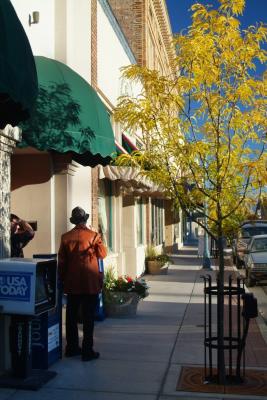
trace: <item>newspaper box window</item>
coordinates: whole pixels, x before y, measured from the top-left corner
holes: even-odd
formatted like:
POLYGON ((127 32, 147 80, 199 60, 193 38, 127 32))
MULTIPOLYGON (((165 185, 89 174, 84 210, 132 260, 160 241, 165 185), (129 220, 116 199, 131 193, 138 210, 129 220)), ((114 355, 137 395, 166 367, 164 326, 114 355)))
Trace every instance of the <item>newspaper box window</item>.
POLYGON ((35 259, 9 258, 0 260, 0 308, 2 313, 12 315, 10 330, 10 346, 12 373, 0 378, 0 387, 12 387, 30 389, 37 389, 50 379, 55 376, 55 372, 40 370, 32 370, 31 331, 31 327, 32 319, 37 316, 52 309, 56 306, 57 292, 57 263, 55 259, 35 259))

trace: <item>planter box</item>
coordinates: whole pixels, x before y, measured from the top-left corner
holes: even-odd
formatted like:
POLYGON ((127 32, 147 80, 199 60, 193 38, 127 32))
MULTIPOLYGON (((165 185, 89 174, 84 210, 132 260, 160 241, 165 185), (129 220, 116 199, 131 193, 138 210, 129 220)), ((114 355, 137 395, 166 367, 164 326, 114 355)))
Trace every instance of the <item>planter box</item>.
POLYGON ((105 312, 108 317, 118 318, 129 317, 135 317, 136 315, 138 303, 140 299, 137 293, 117 292, 109 292, 107 297, 104 302, 104 306, 105 312))
POLYGON ((166 275, 168 272, 168 268, 169 264, 167 263, 163 265, 162 264, 160 261, 154 260, 156 261, 147 261, 147 269, 149 274, 156 275, 166 275))

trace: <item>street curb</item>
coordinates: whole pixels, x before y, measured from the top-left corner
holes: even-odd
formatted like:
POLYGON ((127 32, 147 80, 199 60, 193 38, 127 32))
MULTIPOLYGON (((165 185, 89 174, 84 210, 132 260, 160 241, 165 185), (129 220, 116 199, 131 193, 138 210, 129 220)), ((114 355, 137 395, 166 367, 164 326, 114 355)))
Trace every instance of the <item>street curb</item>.
POLYGON ((256 320, 257 323, 264 340, 267 346, 267 321, 263 318, 261 314, 260 313, 256 320))

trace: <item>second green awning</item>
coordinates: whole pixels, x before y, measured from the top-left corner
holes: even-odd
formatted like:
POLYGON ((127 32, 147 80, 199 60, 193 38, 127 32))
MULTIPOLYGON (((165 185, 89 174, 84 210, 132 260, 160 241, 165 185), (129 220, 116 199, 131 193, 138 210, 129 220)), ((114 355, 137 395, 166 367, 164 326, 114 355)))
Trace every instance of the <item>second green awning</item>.
POLYGON ((23 147, 30 146, 43 151, 53 150, 61 153, 72 152, 74 159, 84 165, 88 165, 93 166, 99 163, 103 165, 107 164, 116 150, 113 132, 108 112, 101 100, 93 88, 77 73, 63 63, 45 57, 37 56, 35 60, 37 71, 39 87, 39 93, 36 106, 31 118, 22 127, 23 142, 18 146, 23 147))

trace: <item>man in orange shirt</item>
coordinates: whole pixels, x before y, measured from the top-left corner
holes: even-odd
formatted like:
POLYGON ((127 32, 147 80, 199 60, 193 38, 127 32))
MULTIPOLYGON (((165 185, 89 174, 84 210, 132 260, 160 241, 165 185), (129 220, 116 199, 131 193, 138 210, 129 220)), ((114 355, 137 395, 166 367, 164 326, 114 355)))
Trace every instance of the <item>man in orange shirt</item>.
POLYGON ((100 235, 94 231, 86 227, 86 223, 89 216, 81 207, 75 207, 72 211, 72 215, 69 221, 76 226, 71 230, 62 235, 58 256, 58 261, 59 275, 63 283, 64 292, 67 296, 66 325, 66 338, 67 344, 65 354, 68 358, 74 356, 81 354, 83 361, 89 361, 99 357, 99 353, 94 351, 93 346, 94 314, 98 299, 98 295, 101 291, 103 283, 103 272, 99 272, 98 258, 104 259, 107 254, 106 248, 102 242, 100 235), (82 348, 79 347, 78 326, 78 314, 80 305, 82 310, 83 336, 82 348))

